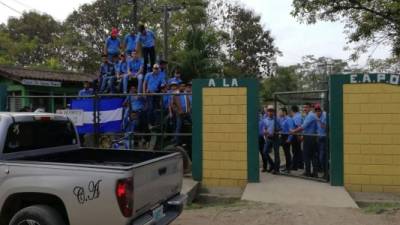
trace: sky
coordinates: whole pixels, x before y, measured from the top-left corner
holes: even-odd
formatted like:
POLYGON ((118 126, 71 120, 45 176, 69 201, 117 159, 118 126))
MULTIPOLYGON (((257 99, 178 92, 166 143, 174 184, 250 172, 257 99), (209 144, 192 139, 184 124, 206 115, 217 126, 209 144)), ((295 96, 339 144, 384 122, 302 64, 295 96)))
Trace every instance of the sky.
MULTIPOLYGON (((261 16, 263 25, 267 29, 271 30, 276 45, 283 54, 278 59, 279 65, 288 65, 300 63, 303 56, 312 54, 318 57, 322 56, 347 60, 351 54, 351 50, 344 50, 346 43, 346 37, 344 33, 344 25, 339 22, 334 23, 328 22, 319 22, 314 25, 301 24, 289 14, 292 9, 291 0, 240 0, 242 4, 251 9, 261 16)), ((52 15, 57 21, 63 21, 73 10, 78 8, 81 4, 93 2, 95 0, 0 0, 0 23, 5 23, 10 16, 17 17, 21 15, 18 12, 34 10, 52 15)), ((380 46, 371 50, 365 54, 356 62, 352 62, 349 64, 357 64, 362 67, 366 65, 367 57, 378 58, 385 58, 390 56, 390 48, 386 46, 380 46)))

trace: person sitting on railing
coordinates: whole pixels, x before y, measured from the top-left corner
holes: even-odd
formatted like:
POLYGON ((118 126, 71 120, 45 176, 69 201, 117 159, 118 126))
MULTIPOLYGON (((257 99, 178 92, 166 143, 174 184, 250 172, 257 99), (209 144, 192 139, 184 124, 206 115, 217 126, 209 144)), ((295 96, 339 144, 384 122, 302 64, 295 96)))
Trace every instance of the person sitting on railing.
POLYGON ((139 54, 135 51, 133 51, 131 55, 131 57, 128 61, 128 67, 129 73, 128 71, 128 76, 124 77, 123 82, 124 90, 127 89, 128 84, 129 80, 133 78, 137 78, 138 82, 137 87, 138 93, 142 93, 143 81, 143 59, 139 57, 139 54), (125 87, 126 85, 126 89, 125 87))
POLYGON ((78 95, 81 96, 90 96, 94 94, 94 92, 92 88, 90 88, 90 83, 87 81, 86 80, 83 84, 84 88, 83 89, 79 91, 78 95))
POLYGON ((117 65, 117 78, 120 82, 121 80, 121 85, 123 86, 122 90, 124 94, 127 94, 128 92, 128 83, 129 71, 128 62, 126 59, 125 53, 120 55, 120 60, 117 65))
POLYGON ((101 93, 105 93, 109 91, 109 92, 114 93, 115 91, 114 82, 115 84, 116 76, 116 72, 118 60, 118 55, 114 55, 113 58, 112 62, 108 61, 107 62, 102 64, 102 70, 104 70, 104 74, 102 75, 102 79, 100 91, 101 93))
POLYGON ((180 68, 176 68, 175 70, 174 77, 173 77, 168 80, 168 84, 171 84, 171 82, 176 82, 178 85, 182 83, 181 76, 181 72, 180 68))

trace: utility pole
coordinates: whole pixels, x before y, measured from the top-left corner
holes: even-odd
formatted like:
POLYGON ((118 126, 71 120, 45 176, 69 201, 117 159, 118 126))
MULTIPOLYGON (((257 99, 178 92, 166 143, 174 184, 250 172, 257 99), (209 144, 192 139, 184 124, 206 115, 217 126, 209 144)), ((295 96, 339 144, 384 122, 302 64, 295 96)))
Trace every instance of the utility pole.
POLYGON ((133 14, 132 16, 133 20, 134 30, 137 31, 138 25, 138 0, 131 0, 132 2, 133 7, 132 14, 133 14))

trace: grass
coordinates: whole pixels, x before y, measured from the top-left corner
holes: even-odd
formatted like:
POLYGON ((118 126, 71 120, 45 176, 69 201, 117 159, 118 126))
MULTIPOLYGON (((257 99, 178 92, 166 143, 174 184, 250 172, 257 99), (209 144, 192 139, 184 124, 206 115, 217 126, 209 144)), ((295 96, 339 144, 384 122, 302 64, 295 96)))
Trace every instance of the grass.
POLYGON ((208 198, 206 199, 199 199, 194 202, 186 207, 185 209, 188 210, 194 210, 206 208, 227 208, 240 207, 247 206, 251 203, 247 201, 243 201, 237 198, 214 198, 212 199, 208 198))
POLYGON ((400 203, 359 203, 360 208, 362 208, 365 213, 375 214, 379 214, 397 211, 398 210, 400 210, 400 203))

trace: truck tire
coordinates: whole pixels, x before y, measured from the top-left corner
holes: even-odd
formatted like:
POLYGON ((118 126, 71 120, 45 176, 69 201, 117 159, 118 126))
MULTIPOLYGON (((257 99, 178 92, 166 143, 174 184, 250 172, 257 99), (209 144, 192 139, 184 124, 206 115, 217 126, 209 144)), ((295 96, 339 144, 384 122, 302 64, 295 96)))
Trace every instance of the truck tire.
POLYGON ((192 162, 187 152, 183 147, 179 146, 170 145, 166 147, 165 146, 164 151, 179 152, 182 154, 183 160, 184 173, 186 174, 191 173, 192 169, 192 162))
POLYGON ((65 223, 62 218, 60 214, 54 209, 48 206, 44 205, 34 205, 22 209, 15 214, 11 220, 9 224, 10 225, 65 225, 65 223))

